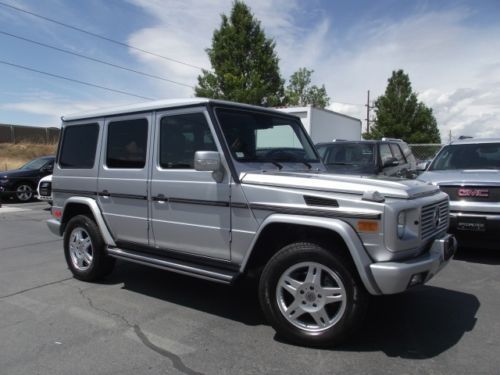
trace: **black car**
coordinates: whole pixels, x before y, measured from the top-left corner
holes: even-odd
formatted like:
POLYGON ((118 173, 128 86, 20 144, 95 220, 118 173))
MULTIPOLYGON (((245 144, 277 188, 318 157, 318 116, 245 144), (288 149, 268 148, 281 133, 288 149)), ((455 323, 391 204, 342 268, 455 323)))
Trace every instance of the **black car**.
POLYGON ((322 160, 329 172, 340 174, 372 175, 381 175, 405 178, 415 178, 417 174, 417 165, 416 160, 407 144, 400 139, 383 138, 382 140, 356 141, 349 141, 343 140, 317 144, 316 147, 322 160))
POLYGON ((40 179, 47 175, 52 174, 55 158, 52 156, 46 156, 30 161, 19 169, 0 172, 0 198, 5 199, 12 197, 21 202, 25 202, 29 201, 34 197, 37 186, 40 179))

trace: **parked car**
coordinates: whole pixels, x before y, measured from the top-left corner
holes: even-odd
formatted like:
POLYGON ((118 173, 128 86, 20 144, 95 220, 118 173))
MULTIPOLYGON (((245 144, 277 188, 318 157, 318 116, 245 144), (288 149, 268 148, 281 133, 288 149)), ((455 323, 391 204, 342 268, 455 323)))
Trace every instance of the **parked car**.
POLYGON ((43 177, 39 182, 37 190, 37 199, 41 200, 46 201, 51 205, 52 205, 52 175, 48 175, 48 176, 43 177))
POLYGON ((426 171, 418 178, 437 185, 450 196, 450 231, 456 234, 460 246, 470 246, 499 249, 500 217, 500 139, 464 139, 444 146, 436 156, 426 171))
POLYGON ((426 282, 445 266, 455 251, 455 239, 448 233, 448 197, 434 186, 416 181, 375 179, 328 174, 299 118, 279 111, 223 101, 196 98, 177 101, 160 101, 66 117, 62 118, 62 137, 53 176, 53 218, 47 221, 51 231, 62 237, 66 261, 75 278, 91 282, 110 273, 117 258, 213 281, 229 284, 248 274, 258 275, 261 307, 273 327, 288 340, 304 345, 323 346, 341 342, 361 320, 370 294, 377 295, 398 293, 426 282))
POLYGON ((321 158, 329 172, 340 174, 367 175, 378 175, 407 178, 416 178, 417 163, 415 158, 407 144, 400 139, 383 138, 382 140, 356 141, 341 140, 327 143, 321 143, 316 145, 321 158))
POLYGON ((32 160, 20 168, 19 169, 0 172, 0 196, 4 199, 12 197, 21 202, 26 202, 31 200, 34 196, 39 180, 43 177, 52 173, 54 162, 54 156, 45 156, 32 160))

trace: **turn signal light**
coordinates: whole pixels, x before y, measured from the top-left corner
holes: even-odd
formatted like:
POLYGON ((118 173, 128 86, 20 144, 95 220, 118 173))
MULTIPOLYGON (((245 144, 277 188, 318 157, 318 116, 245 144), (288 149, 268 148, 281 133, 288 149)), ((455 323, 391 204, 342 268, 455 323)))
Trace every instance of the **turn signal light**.
POLYGON ((364 221, 358 221, 357 223, 357 227, 358 231, 365 232, 378 232, 379 228, 379 223, 376 221, 368 221, 362 220, 364 221))

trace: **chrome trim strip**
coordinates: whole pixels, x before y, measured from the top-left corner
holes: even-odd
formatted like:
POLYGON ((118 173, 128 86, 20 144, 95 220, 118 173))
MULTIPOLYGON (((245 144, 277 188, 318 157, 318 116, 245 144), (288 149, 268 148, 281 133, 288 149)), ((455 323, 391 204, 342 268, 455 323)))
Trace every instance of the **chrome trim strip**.
POLYGON ((252 203, 249 205, 251 209, 268 211, 272 211, 276 213, 295 215, 316 216, 320 217, 341 218, 357 218, 362 219, 381 220, 381 214, 372 214, 358 213, 354 212, 326 210, 307 208, 293 208, 274 205, 252 203))

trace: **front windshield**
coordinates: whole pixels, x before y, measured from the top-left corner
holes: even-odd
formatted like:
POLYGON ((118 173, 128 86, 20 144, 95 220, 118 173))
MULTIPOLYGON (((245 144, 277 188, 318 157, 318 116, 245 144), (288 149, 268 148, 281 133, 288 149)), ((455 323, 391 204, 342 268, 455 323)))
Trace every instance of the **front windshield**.
POLYGON ((319 162, 316 152, 308 140, 298 120, 280 116, 250 111, 231 109, 223 109, 219 108, 216 111, 219 122, 233 157, 239 162, 271 162, 275 163, 288 162, 304 163, 319 162))
POLYGON ((429 170, 452 170, 475 169, 500 169, 500 143, 479 143, 475 144, 449 145, 444 147, 436 157, 429 168, 429 170))
POLYGON ((359 170, 372 169, 375 167, 375 145, 371 143, 362 143, 358 142, 354 143, 346 143, 341 142, 332 144, 319 146, 318 150, 325 165, 330 166, 329 170, 337 168, 340 169, 346 168, 359 170))
POLYGON ((22 170, 36 170, 40 169, 47 163, 47 159, 36 159, 29 162, 20 168, 22 170))

